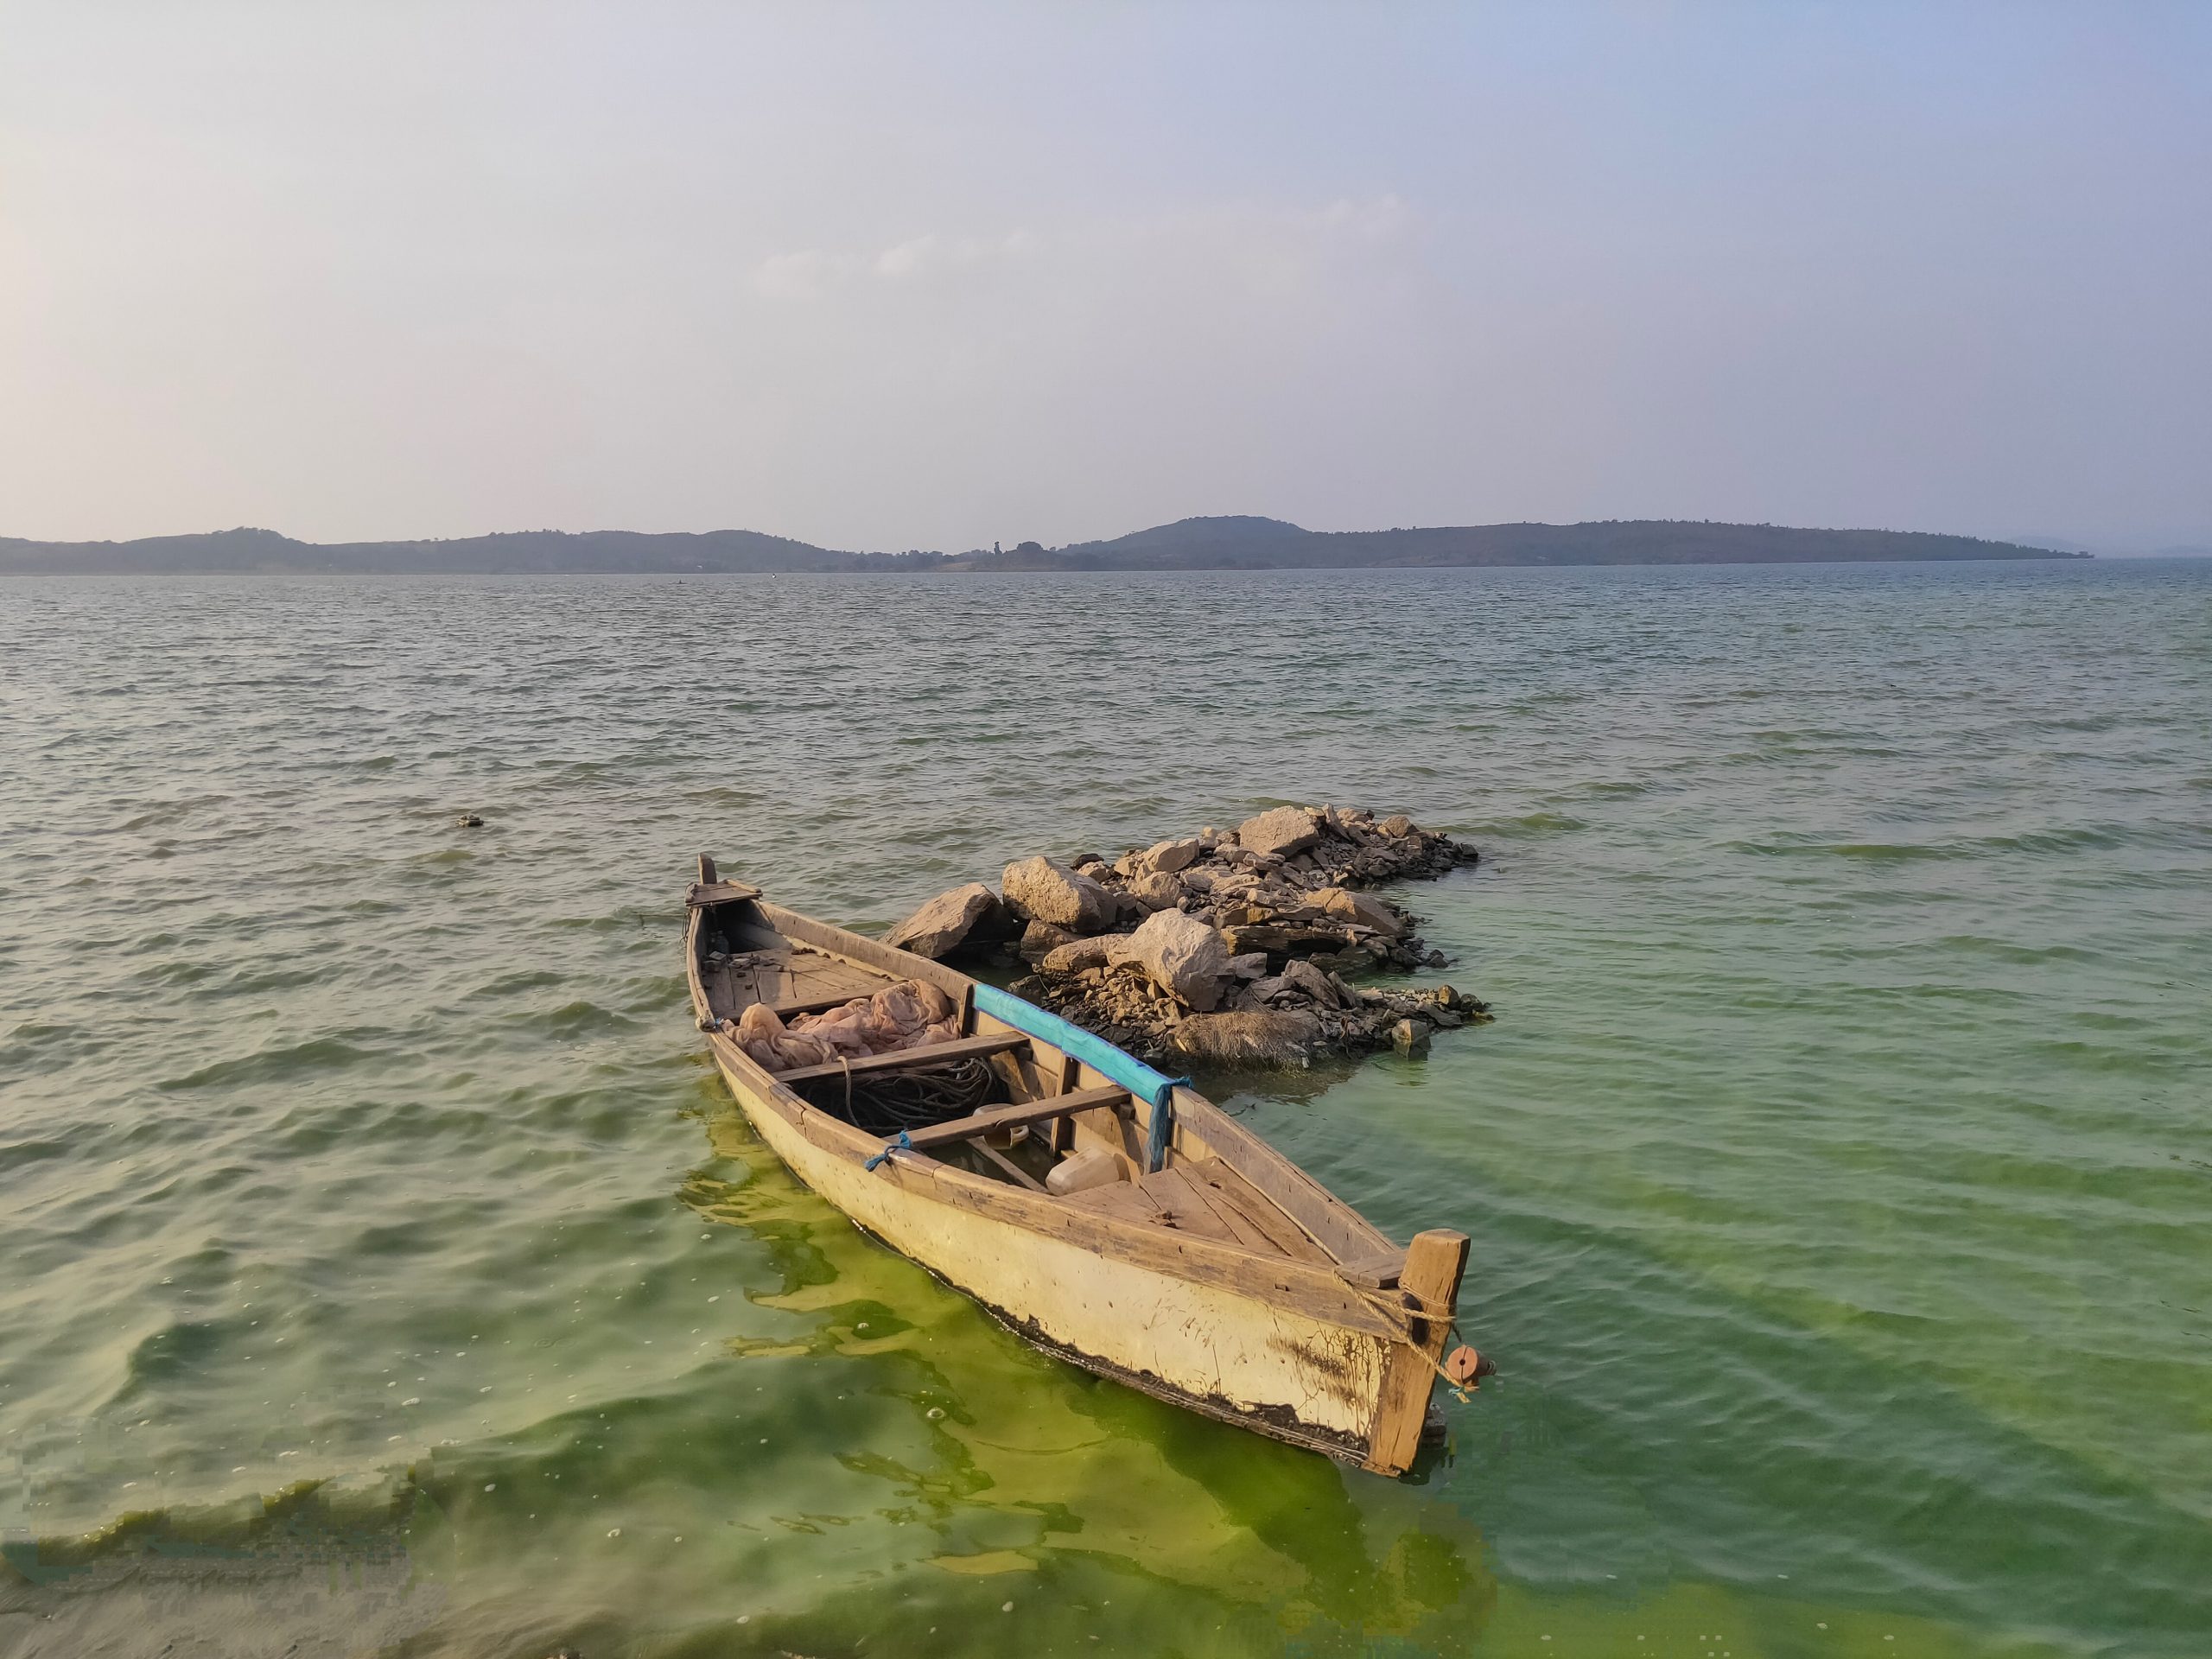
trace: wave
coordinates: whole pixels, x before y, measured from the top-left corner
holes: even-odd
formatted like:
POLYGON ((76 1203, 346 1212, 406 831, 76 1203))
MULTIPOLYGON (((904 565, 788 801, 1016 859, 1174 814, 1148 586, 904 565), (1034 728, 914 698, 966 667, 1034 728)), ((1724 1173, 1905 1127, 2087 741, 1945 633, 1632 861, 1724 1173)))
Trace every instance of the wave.
POLYGON ((202 807, 221 804, 233 798, 225 792, 183 797, 175 800, 151 804, 117 826, 114 833, 128 833, 179 822, 202 807))
POLYGON ((574 1039, 588 1034, 635 1030, 639 1021, 629 1016, 587 1000, 575 1000, 552 1010, 529 1016, 518 1022, 524 1028, 538 1031, 555 1038, 574 1039))
POLYGON ((67 1142, 49 1140, 34 1140, 9 1144, 0 1144, 0 1172, 29 1164, 67 1157, 75 1148, 67 1142))
POLYGON ((566 982, 567 975, 546 969, 530 969, 510 972, 486 982, 467 994, 470 998, 499 998, 528 991, 557 987, 566 982))
POLYGON ((221 1325, 213 1321, 182 1320, 166 1324, 134 1344, 124 1361, 125 1381, 117 1397, 127 1401, 162 1382, 185 1376, 204 1369, 219 1351, 226 1332, 221 1325))
POLYGON ((154 1086, 165 1091, 227 1087, 248 1084, 280 1082, 354 1066, 378 1058, 375 1052, 334 1037, 325 1036, 266 1050, 252 1055, 215 1062, 180 1077, 159 1080, 154 1086))
POLYGON ((1761 857, 1835 857, 1879 861, 1904 861, 1921 860, 1968 860, 2017 853, 2047 855, 2171 844, 2177 832, 2195 841, 2204 832, 2190 828, 2084 825, 2007 835, 1962 837, 1924 842, 1850 842, 1785 833, 1758 840, 1734 839, 1721 843, 1723 849, 1761 857))
POLYGON ((1570 815, 1546 810, 1538 810, 1514 817, 1477 821, 1454 832, 1467 836, 1531 837, 1569 833, 1587 828, 1586 821, 1570 815))

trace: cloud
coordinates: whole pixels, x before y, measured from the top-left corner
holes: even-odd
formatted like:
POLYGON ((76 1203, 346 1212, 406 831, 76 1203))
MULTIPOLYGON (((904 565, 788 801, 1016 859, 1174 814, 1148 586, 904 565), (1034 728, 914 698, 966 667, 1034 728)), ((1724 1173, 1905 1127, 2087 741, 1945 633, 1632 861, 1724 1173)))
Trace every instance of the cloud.
POLYGON ((753 273, 754 288, 764 297, 776 301, 804 302, 817 300, 841 286, 865 281, 901 283, 973 270, 986 264, 1018 259, 1039 248, 1039 238, 1019 229, 988 237, 953 236, 931 232, 883 247, 872 253, 808 249, 774 254, 760 261, 753 273))
POLYGON ((810 249, 773 255, 760 262, 754 272, 754 287, 765 297, 774 300, 804 301, 818 298, 833 283, 859 269, 857 262, 818 250, 810 249))
POLYGON ((884 249, 870 264, 874 275, 887 279, 896 280, 972 268, 987 262, 1017 259, 1036 250, 1039 239, 1026 231, 1015 230, 995 238, 949 238, 931 233, 884 249))
POLYGON ((1187 270, 1193 261, 1220 271, 1243 270, 1248 279, 1267 288, 1294 281, 1305 267, 1332 254, 1402 241, 1421 228, 1421 215, 1400 196, 1389 194, 1364 199, 1341 198, 1317 205, 1214 204, 1168 214, 1071 220, 1043 232, 1018 228, 982 236, 930 232, 871 250, 809 248, 775 253, 760 260, 753 270, 753 287, 766 300, 791 302, 816 302, 841 289, 979 275, 991 269, 1030 264, 1039 273, 1070 257, 1154 264, 1165 274, 1187 270))

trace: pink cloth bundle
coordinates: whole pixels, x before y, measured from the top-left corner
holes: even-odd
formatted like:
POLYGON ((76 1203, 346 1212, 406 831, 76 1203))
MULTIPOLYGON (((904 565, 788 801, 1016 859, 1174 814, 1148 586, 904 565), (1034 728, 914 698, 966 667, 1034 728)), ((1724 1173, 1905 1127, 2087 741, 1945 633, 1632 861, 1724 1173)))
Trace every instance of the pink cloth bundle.
POLYGON ((907 980, 817 1014, 795 1016, 787 1025, 765 1003, 747 1007, 735 1022, 735 1039, 751 1058, 772 1073, 951 1041, 958 1035, 958 1007, 941 988, 921 981, 907 980))

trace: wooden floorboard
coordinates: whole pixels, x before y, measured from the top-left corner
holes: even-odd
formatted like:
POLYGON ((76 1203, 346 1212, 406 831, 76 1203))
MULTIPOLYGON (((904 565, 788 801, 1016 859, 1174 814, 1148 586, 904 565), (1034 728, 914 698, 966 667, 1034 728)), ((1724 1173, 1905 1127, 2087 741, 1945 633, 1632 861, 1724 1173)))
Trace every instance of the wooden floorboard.
POLYGON ((1146 1224, 1158 1224, 1160 1219, 1160 1206, 1133 1183, 1119 1180, 1070 1195, 1068 1203, 1122 1219, 1146 1224))
POLYGON ((1118 1182, 1085 1191, 1070 1200, 1085 1207, 1163 1228, 1265 1250, 1273 1248, 1248 1224, 1242 1232, 1217 1211, 1207 1194, 1187 1180, 1180 1170, 1171 1169, 1146 1176, 1137 1182, 1118 1182))
POLYGON ((1172 1224, 1180 1230, 1265 1250, 1274 1248, 1260 1231, 1241 1217, 1232 1217, 1200 1181, 1194 1179, 1187 1166, 1176 1166, 1145 1177, 1141 1184, 1173 1218, 1172 1224))
POLYGON ((1224 1208, 1230 1210, 1267 1239, 1268 1247, 1290 1258, 1325 1265, 1332 1262, 1330 1255, 1226 1161, 1209 1158, 1184 1166, 1188 1173, 1205 1185, 1224 1208))
POLYGON ((1330 1264, 1332 1258, 1230 1168, 1218 1160, 1205 1160, 1177 1166, 1133 1182, 1116 1182, 1071 1196, 1069 1202, 1121 1218, 1236 1243, 1249 1249, 1319 1265, 1330 1264))
POLYGON ((1236 1242, 1249 1249, 1271 1253, 1282 1254, 1278 1243, 1227 1198, 1224 1191, 1205 1179, 1197 1166, 1185 1165, 1179 1171, 1185 1188, 1206 1206, 1211 1214, 1227 1228, 1236 1242))
POLYGON ((702 964, 702 980, 709 995, 710 1006, 726 1010, 732 1018, 753 1002, 766 1003, 782 1020, 829 1010, 873 995, 898 982, 893 978, 806 948, 759 948, 740 953, 732 964, 702 964))

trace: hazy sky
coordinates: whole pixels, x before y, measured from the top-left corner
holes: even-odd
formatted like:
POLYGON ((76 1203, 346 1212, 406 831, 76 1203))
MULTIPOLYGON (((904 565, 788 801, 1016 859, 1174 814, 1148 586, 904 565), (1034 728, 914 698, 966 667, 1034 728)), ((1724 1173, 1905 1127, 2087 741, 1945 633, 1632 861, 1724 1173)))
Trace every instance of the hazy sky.
POLYGON ((321 540, 539 528, 766 529, 847 548, 1069 541, 1200 512, 1261 512, 1322 529, 1657 515, 2150 541, 2212 531, 2212 3, 1501 6, 623 4, 0 2, 0 535, 112 538, 252 523, 321 540))

